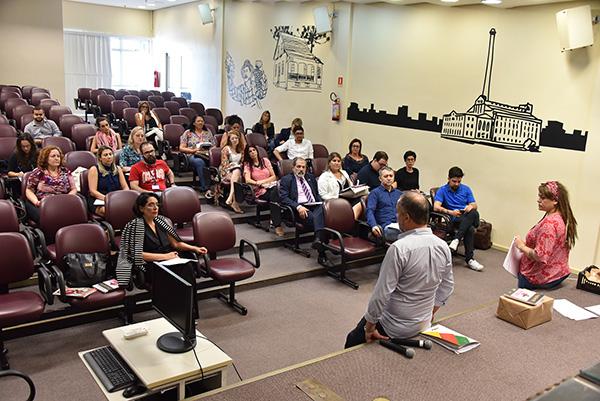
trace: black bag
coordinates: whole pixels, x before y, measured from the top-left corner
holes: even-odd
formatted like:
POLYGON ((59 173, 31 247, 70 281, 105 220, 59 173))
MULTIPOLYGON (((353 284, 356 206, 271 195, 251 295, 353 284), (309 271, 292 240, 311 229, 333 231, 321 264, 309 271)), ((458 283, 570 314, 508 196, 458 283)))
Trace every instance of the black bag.
POLYGON ((479 226, 476 230, 474 236, 474 247, 478 249, 484 249, 482 250, 489 249, 492 245, 491 238, 492 224, 485 221, 481 218, 479 226))
POLYGON ((71 287, 90 287, 107 279, 107 255, 102 253, 85 254, 81 253, 70 253, 64 256, 65 263, 69 266, 69 272, 67 281, 67 285, 71 287))

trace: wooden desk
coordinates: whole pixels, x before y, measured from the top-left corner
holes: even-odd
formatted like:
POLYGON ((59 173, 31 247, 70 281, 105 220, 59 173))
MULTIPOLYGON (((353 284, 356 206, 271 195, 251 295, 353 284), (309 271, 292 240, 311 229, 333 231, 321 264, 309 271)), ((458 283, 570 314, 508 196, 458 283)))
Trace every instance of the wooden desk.
MULTIPOLYGON (((210 342, 197 337, 197 344, 194 349, 199 361, 197 361, 193 350, 179 354, 172 354, 161 351, 156 344, 157 338, 166 333, 176 331, 174 327, 163 318, 157 319, 103 331, 104 336, 110 344, 121 356, 135 373, 140 380, 148 389, 146 393, 130 400, 137 399, 155 392, 176 386, 178 387, 178 399, 185 399, 185 383, 201 380, 202 375, 198 364, 200 360, 204 374, 204 386, 213 389, 219 388, 226 385, 226 369, 233 361, 230 357, 210 342), (128 330, 137 327, 145 327, 150 331, 147 335, 128 340, 123 338, 123 330, 126 326, 128 330)), ((108 393, 84 360, 83 356, 84 352, 78 353, 109 400, 123 400, 122 391, 108 393)), ((197 331, 198 336, 202 334, 197 331)))

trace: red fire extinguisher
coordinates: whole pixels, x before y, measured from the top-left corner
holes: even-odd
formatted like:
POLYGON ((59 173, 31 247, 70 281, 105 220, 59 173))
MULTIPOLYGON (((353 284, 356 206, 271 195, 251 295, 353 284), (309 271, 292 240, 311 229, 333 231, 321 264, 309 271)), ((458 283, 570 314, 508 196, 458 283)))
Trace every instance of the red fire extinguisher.
POLYGON ((160 87, 160 82, 159 73, 158 71, 154 71, 154 87, 156 88, 160 87))
POLYGON ((340 106, 339 99, 336 94, 333 91, 330 95, 330 98, 333 103, 332 106, 332 120, 334 121, 338 121, 340 117, 340 106))

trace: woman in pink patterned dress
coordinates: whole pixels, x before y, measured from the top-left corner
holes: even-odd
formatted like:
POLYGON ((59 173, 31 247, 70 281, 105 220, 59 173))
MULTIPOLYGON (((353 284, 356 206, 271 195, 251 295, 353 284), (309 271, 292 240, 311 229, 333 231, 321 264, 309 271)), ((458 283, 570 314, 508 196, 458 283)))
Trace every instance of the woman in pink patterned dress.
POLYGON ((559 284, 569 276, 570 270, 568 261, 569 253, 574 246, 577 235, 577 222, 571 210, 568 192, 564 186, 557 181, 549 181, 538 186, 538 209, 546 213, 540 222, 530 230, 524 242, 518 235, 514 243, 522 253, 518 284, 520 288, 534 289, 539 288, 550 288, 559 284))

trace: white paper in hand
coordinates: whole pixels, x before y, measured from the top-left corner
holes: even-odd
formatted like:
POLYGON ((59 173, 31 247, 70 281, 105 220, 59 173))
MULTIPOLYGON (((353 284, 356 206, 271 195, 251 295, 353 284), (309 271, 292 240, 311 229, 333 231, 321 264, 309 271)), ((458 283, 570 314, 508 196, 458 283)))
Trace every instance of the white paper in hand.
POLYGON ((516 246, 515 241, 516 237, 514 237, 513 241, 505 259, 503 263, 503 267, 512 275, 517 279, 520 268, 520 261, 523 254, 516 246))

